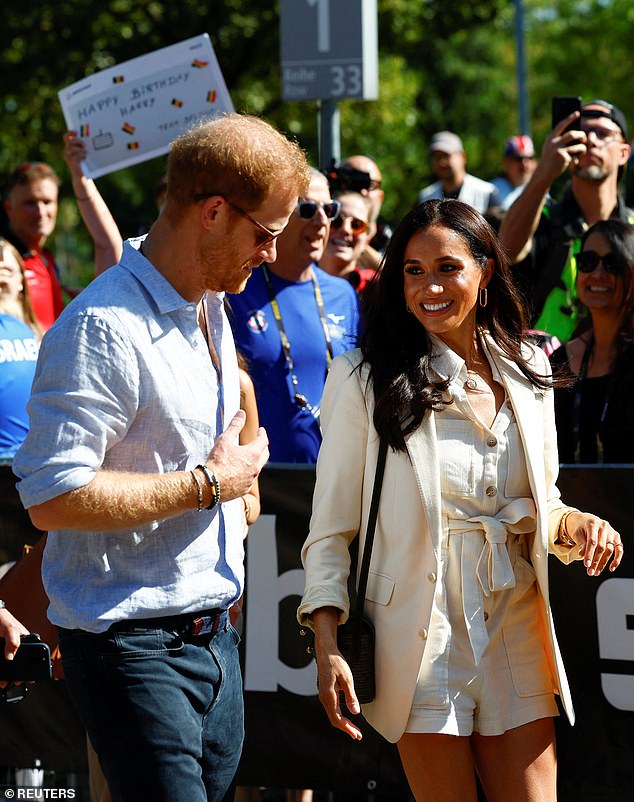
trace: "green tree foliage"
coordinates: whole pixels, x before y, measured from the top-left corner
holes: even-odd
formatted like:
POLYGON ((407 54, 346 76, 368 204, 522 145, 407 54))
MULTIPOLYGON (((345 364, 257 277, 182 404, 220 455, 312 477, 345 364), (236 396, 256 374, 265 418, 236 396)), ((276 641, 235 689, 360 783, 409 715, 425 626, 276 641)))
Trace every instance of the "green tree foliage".
MULTIPOLYGON (((209 32, 236 109, 260 115, 297 137, 317 164, 317 103, 283 103, 279 69, 279 3, 268 0, 182 0, 177 3, 151 0, 4 0, 5 46, 0 55, 2 125, 0 129, 0 174, 26 158, 49 161, 65 176, 60 146, 64 125, 56 91, 96 71, 203 32, 209 32)), ((361 152, 373 156, 383 170, 387 216, 394 219, 406 211, 430 176, 426 146, 432 133, 445 127, 460 133, 465 144, 471 172, 491 178, 500 167, 502 145, 507 136, 518 131, 514 33, 514 6, 511 0, 379 0, 380 100, 372 102, 341 101, 342 154, 361 152)), ((604 96, 628 111, 634 108, 629 71, 634 9, 630 0, 525 0, 526 42, 533 131, 538 146, 549 129, 550 97, 555 94, 580 94, 586 98, 604 96)), ((126 236, 154 217, 153 191, 164 168, 163 158, 99 179, 99 185, 126 236)), ((62 209, 57 247, 78 253, 81 260, 90 262, 89 245, 77 245, 75 232, 81 230, 73 203, 67 200, 62 209)))

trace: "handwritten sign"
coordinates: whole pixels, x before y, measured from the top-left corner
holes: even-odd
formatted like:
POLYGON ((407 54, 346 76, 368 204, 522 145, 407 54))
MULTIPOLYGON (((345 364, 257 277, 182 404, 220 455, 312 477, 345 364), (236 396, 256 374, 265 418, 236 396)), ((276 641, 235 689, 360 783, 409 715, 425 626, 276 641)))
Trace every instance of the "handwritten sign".
POLYGON ((198 121, 232 111, 233 105, 208 35, 203 34, 99 72, 61 90, 58 94, 68 129, 76 131, 86 145, 87 157, 83 164, 84 173, 89 177, 95 178, 137 163, 165 154, 171 141, 198 121))

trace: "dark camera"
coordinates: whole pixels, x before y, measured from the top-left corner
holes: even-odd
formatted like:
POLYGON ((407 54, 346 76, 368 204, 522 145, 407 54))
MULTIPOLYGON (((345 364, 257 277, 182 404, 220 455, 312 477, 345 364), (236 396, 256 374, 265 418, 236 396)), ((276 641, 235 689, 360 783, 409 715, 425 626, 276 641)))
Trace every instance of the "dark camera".
POLYGON ((331 166, 326 172, 331 192, 335 193, 345 191, 358 192, 370 190, 372 182, 369 173, 351 167, 343 166, 335 166, 334 159, 331 166))
POLYGON ((0 638, 0 681, 36 681, 51 678, 51 658, 49 646, 40 640, 39 635, 33 633, 22 637, 20 646, 11 662, 4 658, 5 640, 0 638))

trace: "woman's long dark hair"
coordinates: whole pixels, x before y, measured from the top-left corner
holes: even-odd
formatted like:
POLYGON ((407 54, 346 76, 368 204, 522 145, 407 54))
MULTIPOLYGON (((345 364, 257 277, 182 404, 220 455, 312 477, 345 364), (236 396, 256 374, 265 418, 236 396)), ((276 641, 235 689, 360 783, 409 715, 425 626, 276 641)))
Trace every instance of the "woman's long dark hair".
POLYGON ((419 427, 428 409, 441 402, 447 383, 434 383, 430 378, 431 341, 425 329, 414 315, 407 313, 404 292, 404 255, 407 245, 414 234, 430 226, 444 227, 456 233, 464 240, 476 262, 484 268, 489 258, 493 260, 494 270, 487 288, 489 301, 485 307, 478 306, 476 320, 478 326, 488 330, 505 355, 515 362, 524 375, 537 387, 546 388, 551 386, 549 378, 538 374, 530 367, 521 346, 525 327, 525 312, 519 295, 514 286, 506 257, 499 244, 495 233, 479 212, 464 203, 454 200, 429 200, 413 208, 398 225, 388 246, 367 313, 367 322, 361 345, 364 363, 369 365, 375 401, 373 420, 376 430, 397 450, 405 450, 405 436, 419 427))
POLYGON ((596 223, 586 231, 581 242, 583 250, 590 235, 595 233, 605 238, 621 269, 624 287, 623 316, 616 338, 616 357, 613 372, 618 375, 619 383, 625 382, 629 384, 634 380, 634 226, 620 219, 608 219, 596 223))

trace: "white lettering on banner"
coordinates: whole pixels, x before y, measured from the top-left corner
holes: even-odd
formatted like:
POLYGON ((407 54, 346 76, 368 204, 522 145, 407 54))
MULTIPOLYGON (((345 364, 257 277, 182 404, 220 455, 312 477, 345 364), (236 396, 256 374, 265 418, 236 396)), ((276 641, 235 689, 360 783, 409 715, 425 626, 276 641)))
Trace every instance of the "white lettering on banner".
POLYGON ((245 640, 245 667, 244 686, 246 691, 277 692, 279 686, 292 693, 302 696, 312 696, 316 694, 316 665, 312 659, 304 668, 293 668, 279 660, 279 602, 289 596, 301 596, 304 588, 304 571, 300 569, 289 570, 278 576, 276 528, 276 515, 262 515, 250 529, 246 543, 248 552, 246 585, 248 595, 245 640))
POLYGON ((634 618, 634 579, 620 578, 612 578, 604 581, 599 587, 596 597, 599 649, 601 659, 628 661, 632 661, 632 673, 623 674, 601 673, 602 690, 607 701, 615 708, 628 711, 634 710, 634 629, 628 626, 628 617, 631 622, 634 618))

